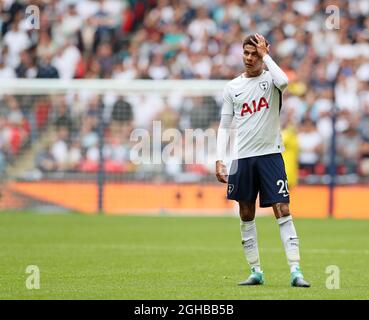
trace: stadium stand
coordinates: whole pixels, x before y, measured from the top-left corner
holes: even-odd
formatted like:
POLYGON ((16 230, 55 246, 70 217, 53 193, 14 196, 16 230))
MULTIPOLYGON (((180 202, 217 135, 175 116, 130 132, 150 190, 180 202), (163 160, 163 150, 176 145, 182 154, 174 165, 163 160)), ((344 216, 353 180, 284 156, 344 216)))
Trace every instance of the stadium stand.
MULTIPOLYGON (((1 1, 0 81, 12 78, 109 79, 230 79, 242 73, 242 40, 247 35, 256 32, 263 33, 271 44, 271 53, 289 76, 290 83, 284 98, 282 121, 286 119, 296 127, 300 147, 299 162, 299 176, 301 181, 307 183, 321 182, 327 171, 332 130, 330 117, 333 103, 338 107, 337 131, 338 173, 342 178, 341 182, 358 182, 369 178, 369 5, 367 0, 335 1, 340 10, 340 29, 330 31, 325 25, 326 14, 325 9, 332 1, 261 1, 264 10, 260 10, 260 1, 222 0, 183 1, 155 0, 99 0, 1 1), (40 6, 40 30, 30 30, 24 15, 26 5, 40 6)), ((129 161, 130 144, 129 137, 134 128, 150 128, 153 120, 160 120, 169 128, 217 128, 222 96, 193 98, 176 96, 165 98, 154 95, 135 97, 99 96, 89 92, 71 92, 64 96, 21 96, 5 95, 0 98, 0 172, 4 173, 7 167, 17 161, 20 153, 52 130, 55 134, 34 156, 34 166, 44 175, 56 173, 92 173, 98 171, 98 119, 101 111, 105 127, 104 168, 109 173, 126 174, 133 179, 146 179, 152 175, 141 176, 143 171, 155 173, 156 168, 140 168, 129 161)), ((168 180, 182 173, 193 174, 194 179, 212 179, 213 167, 166 165, 163 169, 168 180)))

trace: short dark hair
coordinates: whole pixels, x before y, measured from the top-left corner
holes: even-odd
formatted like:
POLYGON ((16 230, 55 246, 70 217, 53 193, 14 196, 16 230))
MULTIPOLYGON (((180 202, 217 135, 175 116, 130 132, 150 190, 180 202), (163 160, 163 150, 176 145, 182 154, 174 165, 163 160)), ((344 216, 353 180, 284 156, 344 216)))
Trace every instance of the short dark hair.
MULTIPOLYGON (((251 40, 255 41, 256 43, 257 41, 257 40, 254 33, 253 35, 252 35, 250 35, 245 38, 243 42, 243 47, 244 49, 245 45, 248 45, 255 46, 253 42, 251 40)), ((267 40, 265 40, 268 47, 269 44, 267 40)))

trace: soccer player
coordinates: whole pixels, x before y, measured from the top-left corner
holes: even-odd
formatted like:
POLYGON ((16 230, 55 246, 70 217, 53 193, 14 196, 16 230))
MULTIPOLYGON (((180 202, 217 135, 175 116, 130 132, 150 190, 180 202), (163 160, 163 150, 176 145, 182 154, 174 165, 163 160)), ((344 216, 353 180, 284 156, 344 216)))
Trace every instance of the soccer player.
POLYGON ((291 121, 291 117, 289 116, 284 120, 284 124, 282 126, 282 137, 285 148, 285 150, 283 154, 283 158, 285 166, 286 173, 288 181, 288 186, 289 190, 293 189, 298 183, 298 165, 299 147, 297 131, 295 127, 291 121))
POLYGON ((286 75, 272 59, 269 55, 269 45, 261 34, 255 34, 246 38, 243 43, 243 60, 245 67, 245 72, 236 78, 227 83, 224 89, 221 116, 217 139, 217 148, 216 175, 218 180, 223 183, 228 183, 227 194, 228 199, 236 200, 239 204, 242 243, 246 259, 251 268, 251 275, 238 285, 260 285, 264 283, 264 277, 260 262, 255 221, 255 203, 259 192, 260 207, 272 207, 280 229, 280 234, 284 247, 291 274, 291 287, 311 287, 304 278, 300 268, 299 242, 289 208, 289 194, 286 174, 283 159, 281 154, 284 150, 280 129, 280 123, 279 116, 282 103, 282 92, 287 87, 288 79, 286 75), (237 156, 232 162, 229 176, 225 162, 225 157, 233 119, 237 130, 236 147, 237 156), (269 70, 264 70, 264 63, 269 70))

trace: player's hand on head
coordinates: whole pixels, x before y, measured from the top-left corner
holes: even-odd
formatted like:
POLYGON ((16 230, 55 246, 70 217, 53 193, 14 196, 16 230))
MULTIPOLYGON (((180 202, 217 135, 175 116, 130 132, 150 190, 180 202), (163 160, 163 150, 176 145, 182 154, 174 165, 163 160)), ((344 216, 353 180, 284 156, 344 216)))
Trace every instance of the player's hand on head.
POLYGON ((226 183, 227 183, 228 178, 227 169, 223 162, 221 160, 217 160, 219 161, 216 161, 216 176, 219 182, 226 183))
POLYGON ((270 45, 269 45, 264 37, 260 34, 256 33, 255 36, 255 37, 257 41, 254 41, 252 38, 251 41, 255 46, 258 53, 260 57, 264 57, 267 54, 269 54, 270 45))

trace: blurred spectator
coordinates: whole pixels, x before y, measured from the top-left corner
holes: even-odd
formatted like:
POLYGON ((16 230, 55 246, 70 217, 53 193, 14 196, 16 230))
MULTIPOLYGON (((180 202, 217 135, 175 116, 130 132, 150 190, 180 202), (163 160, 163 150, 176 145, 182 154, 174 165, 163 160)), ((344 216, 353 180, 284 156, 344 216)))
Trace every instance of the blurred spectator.
POLYGON ((57 32, 54 33, 56 39, 59 43, 63 43, 66 39, 70 38, 79 33, 83 26, 83 19, 78 13, 76 9, 76 5, 72 2, 73 3, 68 3, 67 12, 64 14, 60 15, 61 21, 59 21, 57 32))
POLYGON ((288 118, 283 122, 282 131, 282 137, 285 148, 285 152, 284 150, 283 155, 288 182, 288 187, 290 190, 295 187, 298 183, 298 177, 299 155, 299 143, 298 138, 297 131, 295 127, 288 118))
POLYGON ((191 125, 192 128, 199 128, 206 129, 210 127, 213 121, 219 121, 219 108, 216 102, 213 97, 207 96, 202 97, 198 97, 194 98, 194 105, 190 113, 191 125))
POLYGON ((323 91, 331 88, 331 84, 327 77, 325 66, 326 65, 320 64, 319 64, 315 67, 315 71, 312 75, 312 77, 310 83, 311 88, 315 91, 323 91))
POLYGON ((4 115, 0 114, 0 174, 2 174, 5 172, 7 165, 7 161, 8 145, 8 141, 6 135, 6 118, 4 115))
POLYGON ((94 58, 91 58, 87 64, 85 78, 92 79, 96 79, 100 78, 103 73, 102 74, 101 66, 98 60, 94 58))
POLYGON ((358 83, 356 78, 349 76, 345 76, 344 74, 340 74, 338 78, 338 82, 335 88, 335 92, 337 104, 337 107, 342 110, 346 109, 351 112, 359 112, 359 104, 357 88, 358 83))
POLYGON ((121 10, 120 6, 119 1, 115 1, 97 0, 98 5, 97 10, 92 16, 92 20, 91 22, 96 28, 94 42, 93 47, 93 51, 96 52, 96 49, 101 42, 109 42, 113 39, 114 33, 114 29, 118 28, 119 20, 119 14, 121 10))
POLYGON ((81 149, 80 142, 78 138, 74 138, 68 147, 68 170, 73 172, 78 171, 80 163, 82 159, 82 154, 81 149))
POLYGON ((299 129, 298 137, 299 147, 299 166, 302 171, 306 174, 315 174, 316 166, 319 162, 323 146, 323 140, 318 131, 314 122, 309 118, 305 118, 301 123, 299 129))
POLYGON ((38 64, 38 68, 36 78, 59 78, 59 74, 57 69, 51 64, 51 56, 48 54, 43 54, 43 56, 40 60, 38 64))
POLYGON ((115 64, 113 68, 112 78, 117 79, 135 79, 137 75, 137 71, 132 63, 127 63, 125 64, 121 62, 119 62, 115 64))
POLYGON ((362 113, 359 125, 359 130, 362 141, 360 148, 360 155, 361 159, 360 164, 360 170, 361 174, 365 176, 369 176, 369 99, 364 102, 364 109, 362 113))
POLYGON ((20 53, 20 61, 19 65, 15 69, 17 77, 20 78, 36 78, 38 70, 35 61, 36 60, 29 52, 25 50, 20 53))
POLYGON ((163 62, 163 55, 158 53, 156 54, 155 54, 152 60, 148 69, 148 74, 150 78, 156 80, 160 80, 165 79, 169 77, 169 71, 167 67, 163 62))
POLYGON ((24 116, 20 108, 19 103, 14 96, 6 96, 4 100, 5 103, 4 108, 6 110, 7 118, 6 125, 3 131, 6 143, 9 147, 8 151, 11 157, 17 156, 19 152, 22 147, 26 142, 29 135, 29 124, 27 120, 24 116))
POLYGON ((39 37, 37 44, 36 52, 36 56, 40 59, 47 57, 50 59, 56 53, 57 47, 57 46, 53 39, 50 35, 48 31, 44 30, 40 30, 39 37))
POLYGON ((68 168, 68 148, 69 132, 67 127, 61 126, 57 128, 55 141, 53 143, 50 150, 52 158, 55 159, 56 165, 57 170, 62 171, 67 170, 68 168))
POLYGON ((350 123, 348 128, 338 135, 337 140, 337 161, 338 165, 342 166, 340 173, 349 174, 357 174, 360 157, 361 139, 359 134, 357 128, 354 123, 350 123))
POLYGON ((65 97, 59 97, 56 104, 55 114, 53 115, 54 119, 54 123, 56 127, 60 127, 62 126, 67 128, 70 133, 74 130, 74 126, 72 118, 70 114, 70 110, 67 105, 65 97))
POLYGON ((209 11, 205 7, 201 7, 197 9, 195 17, 189 25, 187 30, 190 36, 196 40, 202 40, 206 37, 215 35, 217 30, 217 26, 214 20, 210 19, 209 15, 209 11))
POLYGON ((167 100, 164 101, 165 105, 163 109, 156 116, 155 120, 160 121, 162 128, 162 130, 177 128, 178 126, 179 117, 177 112, 170 105, 167 100))
POLYGON ((129 102, 125 101, 123 97, 120 97, 115 103, 113 107, 111 118, 113 121, 124 122, 131 122, 133 119, 133 113, 132 106, 129 102))
POLYGON ((103 43, 98 46, 96 55, 99 62, 101 71, 103 78, 111 78, 114 62, 113 53, 111 45, 108 43, 103 43))
POLYGON ((81 142, 81 147, 86 150, 91 147, 97 145, 98 141, 98 135, 94 128, 94 119, 90 117, 86 117, 82 119, 82 124, 80 132, 81 142))
POLYGON ((67 39, 64 45, 58 49, 57 53, 53 60, 53 65, 57 68, 60 79, 72 79, 75 75, 77 67, 81 57, 81 54, 79 50, 76 46, 76 39, 73 37, 67 39))
POLYGON ((19 25, 15 20, 12 25, 11 30, 6 33, 3 39, 3 43, 9 48, 7 59, 8 57, 8 65, 13 68, 17 67, 20 61, 19 54, 24 50, 29 49, 31 42, 26 32, 19 30, 19 25))
POLYGON ((17 77, 16 73, 15 73, 14 69, 9 66, 7 66, 4 62, 2 58, 0 58, 0 79, 12 79, 17 77))
POLYGON ((43 150, 39 153, 37 154, 35 162, 36 163, 36 167, 43 172, 52 172, 57 170, 58 168, 57 163, 53 155, 51 150, 51 146, 49 146, 43 150))
POLYGON ((88 107, 86 111, 86 116, 91 118, 92 124, 94 129, 97 130, 97 129, 99 122, 101 110, 103 110, 104 106, 100 96, 96 95, 92 95, 88 103, 88 107))

